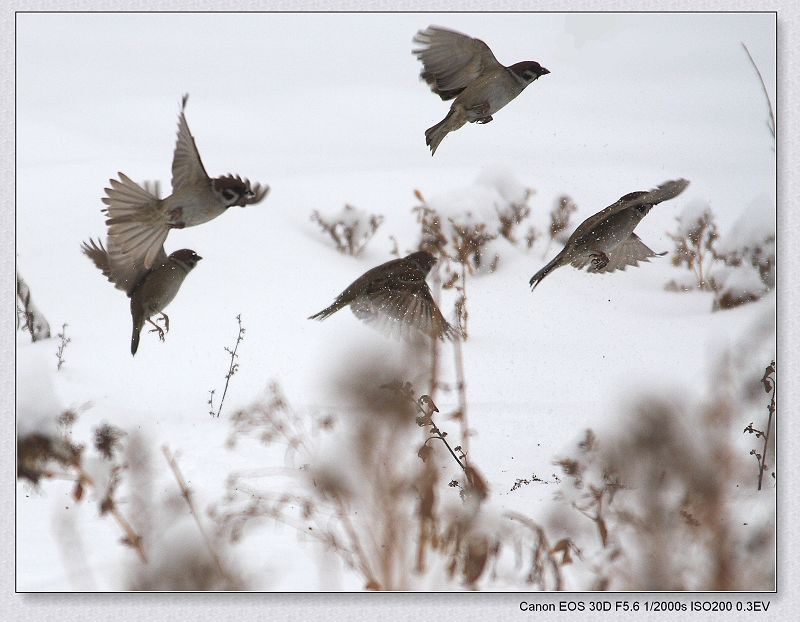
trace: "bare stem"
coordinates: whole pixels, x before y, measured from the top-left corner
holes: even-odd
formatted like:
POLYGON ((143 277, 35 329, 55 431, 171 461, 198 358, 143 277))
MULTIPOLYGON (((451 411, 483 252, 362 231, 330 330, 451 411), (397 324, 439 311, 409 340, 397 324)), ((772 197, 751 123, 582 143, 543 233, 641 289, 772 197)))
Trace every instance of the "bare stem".
POLYGON ((380 585, 373 574, 366 556, 362 548, 356 531, 349 517, 349 513, 340 496, 336 493, 335 499, 338 509, 339 517, 346 532, 352 544, 354 553, 357 559, 368 585, 378 590, 380 585))
MULTIPOLYGON (((126 535, 126 542, 132 546, 137 553, 141 562, 145 564, 148 562, 144 549, 141 536, 137 533, 117 508, 116 503, 112 501, 108 506, 108 511, 126 535)), ((83 469, 82 465, 78 464, 76 468, 78 473, 79 482, 83 482, 91 486, 97 491, 96 484, 91 476, 83 469)))
MULTIPOLYGON (((226 347, 225 349, 230 355, 230 360, 229 369, 225 377, 226 381, 222 396, 221 397, 219 407, 216 413, 216 417, 220 416, 224 401, 228 388, 230 380, 234 374, 238 371, 239 366, 235 361, 239 344, 243 341, 245 329, 242 325, 241 318, 241 314, 236 316, 239 328, 236 342, 234 347, 232 350, 226 347)), ((211 403, 212 392, 209 403, 211 403)), ((213 404, 212 406, 212 413, 213 411, 213 404)))
POLYGON ((469 437, 467 414, 466 386, 461 342, 460 338, 453 341, 454 350, 456 379, 461 429, 462 443, 463 453, 468 455, 469 437))
POLYGON ((165 444, 162 448, 164 456, 172 471, 179 487, 192 515, 200 533, 213 560, 221 576, 225 578, 229 583, 233 583, 230 576, 224 568, 222 563, 211 541, 200 520, 192 498, 192 494, 183 477, 175 458, 171 453, 165 444))
MULTIPOLYGON (((432 343, 432 349, 431 376, 429 394, 432 400, 435 398, 438 387, 438 352, 439 344, 437 339, 431 339, 432 343)), ((433 297, 437 308, 440 303, 441 283, 438 266, 438 263, 433 273, 433 297)))
POLYGON ((768 127, 774 142, 776 138, 776 123, 772 105, 761 73, 746 45, 742 42, 741 44, 758 76, 764 95, 768 105, 769 117, 769 122, 768 127))
MULTIPOLYGON (((454 459, 463 470, 466 471, 466 466, 459 458, 447 441, 444 435, 433 422, 432 417, 433 413, 429 413, 417 402, 415 402, 417 409, 431 425, 431 429, 430 432, 437 438, 442 441, 454 459)), ((433 437, 428 437, 423 444, 426 444, 433 437)))
POLYGON ((62 331, 57 335, 60 340, 57 350, 56 354, 58 362, 57 365, 57 370, 60 371, 65 361, 64 357, 64 353, 67 346, 72 340, 66 336, 66 329, 68 325, 66 322, 62 326, 62 331))
POLYGON ((512 511, 504 512, 504 516, 509 519, 520 523, 532 531, 538 537, 538 550, 545 554, 547 561, 551 567, 555 581, 555 590, 559 591, 563 589, 563 581, 557 560, 553 557, 549 543, 543 528, 525 515, 512 511))
POLYGON ((761 460, 759 462, 758 490, 762 490, 762 482, 764 470, 766 469, 766 456, 768 448, 768 443, 770 434, 772 418, 775 410, 777 384, 776 379, 773 375, 772 382, 772 393, 770 403, 768 409, 768 424, 765 432, 764 433, 764 443, 761 460))

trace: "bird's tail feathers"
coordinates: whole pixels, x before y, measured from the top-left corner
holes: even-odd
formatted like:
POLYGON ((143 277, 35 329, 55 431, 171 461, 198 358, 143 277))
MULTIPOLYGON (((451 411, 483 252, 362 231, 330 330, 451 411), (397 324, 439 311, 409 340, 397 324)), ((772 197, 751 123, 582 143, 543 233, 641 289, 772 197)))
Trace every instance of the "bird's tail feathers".
POLYGON ((117 222, 126 222, 132 220, 142 220, 146 215, 152 217, 148 212, 148 207, 155 207, 158 201, 158 197, 150 191, 151 184, 147 184, 147 189, 141 186, 122 173, 118 173, 120 180, 110 179, 110 188, 105 188, 106 196, 100 200, 107 206, 106 210, 109 216, 107 224, 113 224, 117 222))
POLYGON ((141 327, 134 322, 132 333, 131 344, 131 354, 135 355, 138 349, 140 338, 141 327))
POLYGON ((131 300, 132 331, 131 344, 131 354, 135 355, 138 349, 141 330, 144 325, 145 318, 143 317, 141 311, 132 298, 131 300))
POLYGON ((321 321, 325 319, 340 309, 342 306, 335 303, 334 304, 313 315, 308 317, 307 319, 313 319, 321 321))
POLYGON ((444 119, 435 125, 429 128, 425 131, 426 143, 430 148, 432 157, 439 145, 448 133, 457 129, 463 125, 463 123, 458 123, 456 117, 456 111, 451 109, 444 119))
POLYGON ((532 290, 536 288, 541 281, 551 272, 555 269, 561 266, 562 253, 559 253, 558 255, 541 269, 530 279, 529 283, 531 286, 532 290))
POLYGON ((120 180, 110 180, 111 187, 105 189, 107 196, 101 199, 106 204, 108 235, 120 252, 121 257, 132 260, 144 257, 145 268, 150 268, 161 251, 169 230, 168 215, 161 210, 158 197, 123 174, 119 173, 120 180))

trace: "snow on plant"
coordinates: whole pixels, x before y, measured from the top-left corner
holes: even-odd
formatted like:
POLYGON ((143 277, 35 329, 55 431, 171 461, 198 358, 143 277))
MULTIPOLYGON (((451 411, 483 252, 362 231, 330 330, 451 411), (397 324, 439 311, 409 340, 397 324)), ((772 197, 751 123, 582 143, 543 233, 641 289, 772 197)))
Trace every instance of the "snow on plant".
POLYGON ((774 205, 768 197, 762 196, 751 202, 728 233, 720 237, 713 212, 705 201, 690 202, 677 218, 678 224, 676 231, 668 234, 676 244, 671 258, 674 266, 686 266, 692 273, 691 281, 674 279, 667 283, 666 289, 673 291, 688 291, 694 289, 714 292, 713 310, 727 309, 758 300, 775 286, 775 214, 774 205))
POLYGON ((33 342, 50 337, 50 329, 49 324, 44 316, 37 308, 32 299, 30 289, 18 271, 16 277, 17 313, 17 328, 21 327, 29 333, 33 342))
POLYGON ((724 265, 714 269, 710 280, 714 295, 714 300, 712 306, 713 311, 733 308, 743 304, 759 300, 768 290, 759 277, 758 273, 749 266, 739 265, 734 266, 724 265))
POLYGON ((481 174, 473 184, 425 199, 419 191, 414 192, 421 204, 413 208, 423 226, 421 248, 432 247, 465 267, 471 274, 477 272, 494 272, 500 262, 503 245, 498 243, 501 238, 513 245, 519 245, 515 229, 529 218, 531 211, 529 202, 534 193, 532 189, 524 187, 514 176, 507 172, 490 170, 481 174), (435 221, 434 231, 424 229, 431 221, 435 221), (424 218, 420 216, 423 212, 428 215, 424 218))
POLYGON ((382 223, 384 218, 382 215, 369 214, 364 210, 346 204, 343 209, 334 215, 323 217, 316 209, 311 216, 311 220, 317 223, 324 233, 328 234, 333 241, 337 250, 344 254, 356 256, 360 254, 382 223))
POLYGON ((110 515, 124 533, 122 543, 134 549, 143 564, 147 561, 141 539, 121 511, 117 502, 117 491, 125 465, 120 458, 120 440, 125 432, 107 424, 102 424, 94 430, 94 456, 88 452, 84 444, 76 443, 71 437, 71 428, 77 418, 76 411, 53 411, 49 417, 35 418, 23 408, 18 414, 17 459, 17 478, 25 480, 38 487, 44 479, 72 481, 72 497, 76 503, 83 500, 86 490, 90 491, 101 515, 110 515))
POLYGON ((716 246, 716 253, 726 266, 715 270, 712 276, 715 291, 714 310, 730 308, 759 299, 767 292, 774 289, 776 283, 775 274, 775 234, 776 228, 774 204, 769 196, 762 195, 753 200, 738 218, 729 232, 719 240, 716 246))
MULTIPOLYGON (((426 199, 418 189, 413 192, 420 203, 412 208, 420 225, 421 237, 418 248, 432 253, 440 259, 439 270, 443 290, 454 289, 459 295, 454 304, 457 324, 464 340, 468 338, 467 323, 468 318, 466 288, 466 276, 480 273, 490 274, 496 271, 507 244, 520 245, 514 230, 530 216, 529 200, 534 190, 523 187, 511 173, 500 171, 489 171, 481 174, 472 185, 426 199)), ((531 232, 525 238, 530 243, 531 232)))
POLYGON ((703 291, 711 291, 713 286, 710 277, 712 265, 718 258, 714 246, 719 235, 712 208, 704 201, 697 200, 688 203, 677 217, 677 227, 675 231, 667 234, 676 244, 671 257, 672 264, 677 267, 684 266, 691 271, 694 278, 691 283, 670 281, 665 288, 671 291, 688 291, 692 289, 699 289, 703 291))

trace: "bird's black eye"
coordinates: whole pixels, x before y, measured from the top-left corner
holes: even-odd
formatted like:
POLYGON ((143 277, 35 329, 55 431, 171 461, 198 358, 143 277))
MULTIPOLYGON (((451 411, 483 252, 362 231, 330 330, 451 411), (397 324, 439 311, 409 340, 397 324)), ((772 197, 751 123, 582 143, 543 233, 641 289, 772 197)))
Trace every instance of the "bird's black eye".
POLYGON ((228 201, 230 201, 237 197, 233 190, 228 189, 224 189, 222 193, 224 198, 228 201))

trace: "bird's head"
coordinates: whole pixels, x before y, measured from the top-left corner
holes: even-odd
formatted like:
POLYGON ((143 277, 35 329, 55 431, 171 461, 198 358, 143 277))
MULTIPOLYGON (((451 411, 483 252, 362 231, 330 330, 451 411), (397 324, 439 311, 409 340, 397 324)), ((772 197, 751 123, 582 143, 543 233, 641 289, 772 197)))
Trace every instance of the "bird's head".
POLYGON ((181 249, 170 254, 169 258, 179 263, 185 267, 187 271, 191 271, 202 258, 194 251, 190 249, 181 249))
POLYGON ((420 251, 411 254, 405 257, 406 260, 409 260, 417 264, 423 272, 427 274, 435 264, 437 260, 433 255, 426 251, 420 251))
POLYGON ((269 191, 269 186, 262 187, 258 183, 252 188, 248 179, 243 179, 239 176, 227 175, 213 179, 212 185, 213 189, 227 207, 237 205, 241 207, 259 202, 266 196, 269 191))
POLYGON ((653 207, 655 203, 639 201, 644 197, 645 197, 651 194, 645 191, 637 191, 626 194, 619 199, 619 203, 628 203, 626 202, 634 203, 633 208, 643 216, 647 214, 653 207))
POLYGON ((542 76, 550 73, 550 71, 541 66, 537 61, 523 61, 511 65, 508 69, 526 84, 530 84, 537 79, 542 76))

